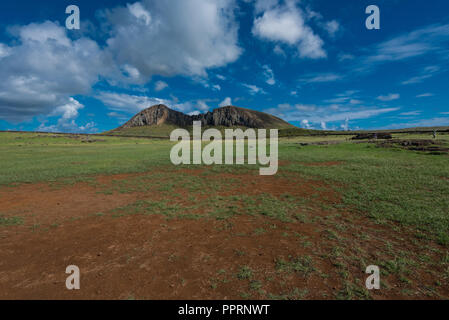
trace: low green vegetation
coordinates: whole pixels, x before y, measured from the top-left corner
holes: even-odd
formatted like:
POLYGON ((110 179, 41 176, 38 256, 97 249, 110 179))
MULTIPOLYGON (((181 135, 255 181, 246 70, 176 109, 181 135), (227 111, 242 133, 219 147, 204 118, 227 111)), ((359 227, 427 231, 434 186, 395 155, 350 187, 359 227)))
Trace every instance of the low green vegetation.
POLYGON ((19 225, 23 224, 23 219, 20 217, 5 217, 2 215, 0 215, 0 227, 3 226, 10 226, 19 225))
MULTIPOLYGON (((449 155, 433 155, 429 153, 391 148, 382 148, 370 143, 353 144, 343 139, 340 144, 302 146, 298 139, 326 139, 326 137, 304 137, 295 139, 281 139, 279 147, 280 166, 278 176, 288 179, 293 173, 308 179, 322 180, 334 188, 342 197, 341 209, 357 211, 367 215, 380 223, 395 223, 414 227, 423 232, 423 236, 435 239, 441 244, 449 245, 449 155)), ((147 176, 133 178, 99 190, 107 193, 144 191, 150 188, 176 196, 176 188, 183 188, 199 194, 225 190, 232 181, 207 179, 208 175, 232 173, 232 174, 247 173, 257 174, 257 166, 210 166, 202 178, 173 173, 168 176, 162 172, 164 167, 171 170, 200 169, 206 166, 174 166, 170 163, 169 156, 172 143, 165 140, 135 138, 25 133, 0 133, 0 185, 8 185, 44 181, 73 183, 77 181, 88 181, 94 175, 145 172, 147 176)), ((254 196, 242 194, 238 197, 216 198, 202 213, 219 218, 240 214, 263 215, 289 222, 293 217, 305 218, 297 210, 299 203, 303 209, 306 199, 290 198, 280 199, 269 194, 254 196)), ((177 215, 184 204, 139 202, 124 211, 137 211, 141 208, 149 212, 160 211, 168 215, 177 215)), ((440 134, 437 139, 448 145, 447 135, 440 134)), ((421 135, 413 134, 413 138, 429 138, 427 134, 421 135)), ((201 203, 195 202, 197 208, 201 209, 201 203)), ((402 140, 410 135, 403 134, 402 140)))
POLYGON ((313 259, 309 256, 305 256, 303 257, 290 257, 286 260, 281 258, 276 261, 276 269, 280 272, 285 272, 289 273, 294 272, 298 273, 307 278, 315 269, 313 265, 313 259))
MULTIPOLYGON (((99 197, 115 195, 133 199, 113 209, 97 209, 88 216, 93 219, 119 219, 130 215, 163 216, 167 225, 178 222, 173 219, 208 219, 207 224, 219 234, 242 239, 244 245, 229 249, 235 264, 219 270, 210 277, 208 287, 216 293, 236 281, 244 288, 238 292, 242 298, 301 299, 316 295, 303 288, 311 281, 325 281, 329 287, 332 281, 340 280, 330 298, 347 299, 368 299, 374 296, 365 289, 359 274, 370 264, 381 266, 382 288, 388 289, 398 284, 405 297, 416 297, 416 273, 423 269, 436 281, 434 286, 422 290, 431 297, 436 297, 435 290, 446 285, 449 275, 449 158, 448 154, 409 150, 396 146, 382 147, 374 143, 349 141, 350 136, 298 136, 281 138, 279 145, 279 171, 275 177, 259 177, 258 166, 244 165, 191 165, 173 166, 170 161, 170 151, 173 143, 165 139, 23 133, 0 133, 0 192, 25 183, 47 182, 51 188, 61 188, 81 182, 90 186, 99 197), (276 252, 267 264, 254 264, 254 252, 264 258, 267 239, 287 244, 288 252, 276 252), (250 221, 246 229, 235 231, 239 221, 250 221), (97 177, 98 175, 126 174, 119 177, 97 177), (403 247, 404 240, 416 250, 403 247), (363 223, 370 224, 361 233, 363 223), (254 240, 254 247, 244 240, 254 240)), ((64 221, 43 223, 30 212, 1 211, 0 227, 6 234, 15 228, 27 228, 36 233, 60 229, 64 221)), ((429 139, 429 134, 394 134, 395 139, 429 139)), ((437 140, 449 147, 449 135, 439 134, 437 140)), ((166 260, 174 265, 182 257, 172 253, 166 260)))
POLYGON ((254 273, 252 269, 248 266, 244 266, 240 268, 237 274, 237 278, 241 280, 250 279, 253 277, 253 273, 254 273))
POLYGON ((14 183, 30 183, 44 181, 55 181, 62 178, 78 179, 91 175, 150 171, 158 166, 168 164, 170 160, 169 155, 171 145, 165 141, 157 140, 125 138, 61 135, 25 133, 0 133, 0 185, 6 185, 14 183))

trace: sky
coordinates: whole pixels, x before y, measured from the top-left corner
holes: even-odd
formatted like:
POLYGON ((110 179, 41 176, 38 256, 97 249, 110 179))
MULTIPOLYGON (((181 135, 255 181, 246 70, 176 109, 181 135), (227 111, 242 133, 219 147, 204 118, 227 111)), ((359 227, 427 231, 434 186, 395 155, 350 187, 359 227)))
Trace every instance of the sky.
POLYGON ((117 127, 141 110, 160 103, 187 114, 205 113, 221 106, 232 105, 270 113, 302 128, 335 130, 388 129, 422 126, 449 126, 449 0, 338 0, 151 0, 131 1, 109 0, 87 1, 64 0, 52 1, 0 1, 0 130, 16 130, 85 133, 103 132, 117 127), (78 5, 80 12, 80 30, 66 29, 66 7, 70 5, 78 5), (380 8, 380 29, 368 29, 365 22, 369 15, 365 10, 370 4, 380 8))

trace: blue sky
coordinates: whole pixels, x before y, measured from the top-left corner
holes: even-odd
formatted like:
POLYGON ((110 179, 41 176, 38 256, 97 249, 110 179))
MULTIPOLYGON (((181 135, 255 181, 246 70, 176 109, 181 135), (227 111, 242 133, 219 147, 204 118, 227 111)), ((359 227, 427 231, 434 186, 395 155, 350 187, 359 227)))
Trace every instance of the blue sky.
POLYGON ((447 0, 417 1, 403 0, 339 0, 215 0, 69 1, 25 1, 17 0, 0 3, 0 130, 32 130, 95 133, 118 127, 140 110, 161 102, 174 109, 187 113, 207 112, 223 105, 233 105, 272 113, 300 127, 337 130, 449 125, 449 4, 447 0), (80 8, 81 30, 67 30, 65 8, 74 3, 80 8), (367 30, 365 8, 372 3, 380 8, 381 30, 367 30))

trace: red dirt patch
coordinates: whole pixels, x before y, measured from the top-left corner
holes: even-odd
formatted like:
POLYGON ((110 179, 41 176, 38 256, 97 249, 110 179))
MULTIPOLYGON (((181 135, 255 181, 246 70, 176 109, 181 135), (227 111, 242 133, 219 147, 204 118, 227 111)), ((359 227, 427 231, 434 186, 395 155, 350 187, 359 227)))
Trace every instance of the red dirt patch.
MULTIPOLYGON (((224 190, 209 190, 213 194, 222 196, 267 194, 279 198, 287 194, 300 198, 317 199, 309 205, 303 219, 285 222, 261 216, 237 215, 224 220, 205 218, 195 220, 183 219, 168 219, 161 215, 132 215, 114 218, 109 215, 93 216, 97 212, 105 213, 140 199, 172 199, 171 194, 181 192, 186 201, 193 194, 181 189, 165 193, 156 191, 104 194, 98 188, 120 181, 152 174, 134 174, 96 177, 97 184, 80 183, 55 189, 45 183, 0 189, 0 205, 5 216, 25 216, 25 226, 0 227, 0 299, 236 299, 246 298, 333 299, 342 291, 346 296, 345 281, 351 280, 363 284, 366 277, 360 259, 366 259, 368 263, 396 257, 382 253, 382 249, 387 243, 408 252, 410 256, 429 255, 431 263, 413 269, 413 277, 422 282, 411 285, 415 293, 405 296, 401 290, 405 287, 394 274, 382 279, 390 283, 391 288, 370 293, 373 299, 434 297, 424 288, 433 284, 435 277, 429 271, 444 274, 444 266, 435 267, 441 257, 427 246, 416 247, 407 233, 392 232, 391 226, 377 225, 364 216, 330 208, 322 209, 323 204, 338 204, 341 198, 325 182, 305 179, 293 175, 287 177, 250 174, 205 174, 206 170, 181 170, 182 174, 191 175, 200 180, 211 179, 227 186, 224 190), (65 288, 65 268, 73 263, 81 269, 81 291, 70 291, 65 288), (302 271, 290 272, 276 268, 280 259, 288 262, 298 258, 311 258, 312 265, 307 273, 302 271), (247 278, 238 277, 240 269, 248 267, 252 274, 247 278), (56 227, 29 230, 33 224, 49 225, 59 223, 56 227), (348 272, 348 280, 342 280, 342 272, 348 272), (336 249, 343 251, 341 255, 335 255, 336 249)), ((449 297, 446 281, 437 293, 444 297, 449 297)), ((207 201, 207 196, 203 195, 198 199, 207 201)))
MULTIPOLYGON (((138 198, 139 194, 118 194, 108 195, 97 193, 95 188, 85 183, 79 183, 73 186, 66 186, 56 189, 47 184, 40 183, 38 184, 22 185, 17 188, 5 188, 0 190, 0 205, 2 212, 6 216, 19 216, 23 218, 30 224, 58 224, 70 219, 85 217, 91 214, 102 212, 106 212, 115 208, 121 206, 134 202, 138 198)), ((98 181, 105 181, 112 178, 98 177, 98 181)), ((122 178, 126 176, 122 175, 114 178, 122 178)))

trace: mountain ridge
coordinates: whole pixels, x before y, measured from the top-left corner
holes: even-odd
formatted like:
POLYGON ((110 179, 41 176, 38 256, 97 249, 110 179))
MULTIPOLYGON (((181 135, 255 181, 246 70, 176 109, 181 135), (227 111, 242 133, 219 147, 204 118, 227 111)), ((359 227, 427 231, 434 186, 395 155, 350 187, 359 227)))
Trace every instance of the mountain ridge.
POLYGON ((203 127, 239 127, 272 129, 295 128, 296 127, 281 119, 272 115, 258 111, 232 106, 227 106, 214 109, 213 111, 195 115, 188 115, 172 109, 162 104, 153 106, 141 111, 135 115, 128 121, 118 128, 113 130, 115 132, 122 130, 139 127, 151 127, 165 125, 174 126, 183 128, 192 126, 194 121, 200 121, 203 127))

